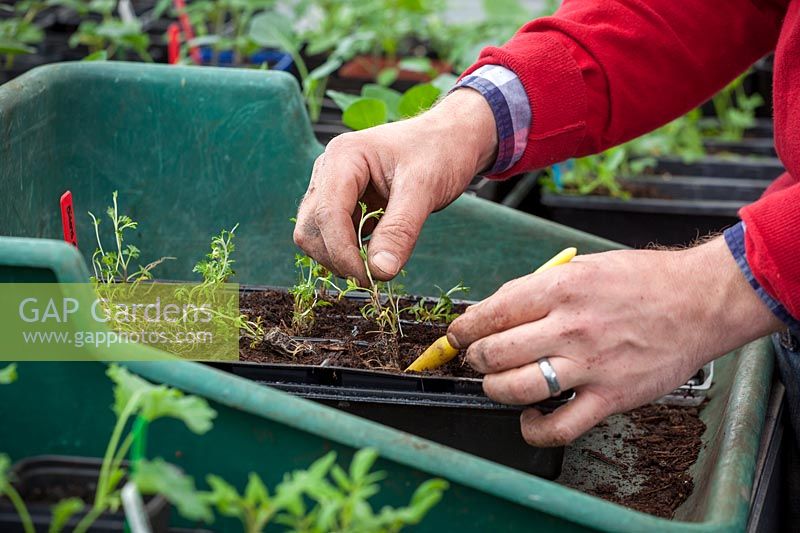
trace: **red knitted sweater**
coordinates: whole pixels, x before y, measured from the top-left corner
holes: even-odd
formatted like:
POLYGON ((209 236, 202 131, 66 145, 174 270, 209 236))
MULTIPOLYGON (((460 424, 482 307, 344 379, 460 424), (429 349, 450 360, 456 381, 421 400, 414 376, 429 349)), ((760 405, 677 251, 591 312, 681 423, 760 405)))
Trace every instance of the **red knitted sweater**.
POLYGON ((776 149, 788 172, 779 178, 761 199, 739 211, 746 224, 746 255, 754 275, 767 292, 782 303, 795 318, 800 318, 800 182, 796 177, 800 177, 800 0, 727 0, 723 2, 700 0, 566 0, 555 16, 538 19, 524 26, 505 46, 486 48, 468 73, 485 64, 500 64, 515 72, 525 87, 532 110, 532 122, 525 153, 519 162, 501 176, 509 176, 528 169, 541 168, 569 158, 594 153, 639 136, 683 114, 702 103, 763 55, 774 50, 774 112, 776 149))

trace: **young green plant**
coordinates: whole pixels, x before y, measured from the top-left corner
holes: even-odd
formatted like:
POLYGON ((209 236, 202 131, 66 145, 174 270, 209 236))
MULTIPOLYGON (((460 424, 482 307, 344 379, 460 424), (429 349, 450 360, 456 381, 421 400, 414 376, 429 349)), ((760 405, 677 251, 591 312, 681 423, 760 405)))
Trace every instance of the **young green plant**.
POLYGON ((114 249, 105 250, 100 235, 100 229, 101 221, 92 212, 88 213, 91 218, 94 227, 97 247, 92 257, 92 263, 94 274, 92 281, 99 284, 130 283, 136 283, 153 278, 150 271, 166 260, 174 259, 174 257, 163 257, 144 266, 140 265, 137 270, 131 272, 131 262, 139 258, 141 254, 140 249, 131 244, 125 244, 125 231, 138 229, 138 223, 126 215, 120 214, 118 204, 118 192, 114 191, 112 195, 113 206, 107 208, 107 215, 111 222, 114 235, 114 249))
POLYGON ((446 292, 437 285, 439 295, 432 306, 427 305, 424 298, 419 301, 407 310, 417 321, 429 324, 440 323, 448 324, 460 315, 453 310, 454 304, 452 297, 458 293, 466 294, 471 290, 460 282, 446 292))
POLYGON ((295 257, 295 265, 298 269, 298 282, 288 290, 293 299, 292 328, 295 334, 300 335, 304 334, 311 330, 315 322, 317 307, 332 305, 323 298, 323 292, 328 285, 332 284, 332 274, 320 264, 309 257, 298 253, 295 257))
POLYGON ((764 99, 760 94, 756 93, 749 95, 745 92, 744 81, 749 72, 745 72, 724 88, 711 99, 720 128, 710 128, 707 133, 711 135, 715 134, 724 140, 733 141, 738 141, 742 139, 745 131, 755 125, 755 111, 764 104, 764 99))
POLYGON ((242 522, 245 533, 259 533, 270 525, 282 525, 291 531, 306 532, 340 531, 380 533, 398 532, 405 526, 419 524, 430 509, 439 502, 448 486, 447 482, 437 479, 426 481, 416 489, 408 506, 399 508, 385 507, 376 513, 368 500, 380 491, 379 481, 386 477, 385 472, 371 472, 378 455, 375 450, 367 448, 356 452, 347 471, 335 464, 336 454, 331 452, 314 462, 309 468, 285 474, 282 482, 275 487, 274 494, 270 494, 265 484, 257 474, 251 473, 244 494, 240 494, 233 486, 217 476, 209 476, 207 480, 212 489, 209 498, 220 514, 238 518, 242 522))
POLYGON ((350 293, 366 291, 368 298, 367 303, 359 309, 363 317, 374 322, 381 333, 404 336, 400 320, 401 309, 399 301, 403 293, 401 286, 395 283, 389 282, 376 281, 371 272, 368 260, 368 251, 364 231, 364 227, 368 221, 373 220, 377 222, 384 213, 384 209, 379 209, 369 212, 365 203, 359 202, 361 213, 357 234, 359 245, 359 253, 363 261, 369 282, 369 286, 365 288, 360 287, 353 279, 347 279, 345 289, 340 289, 334 285, 339 290, 340 298, 350 293))
POLYGON ((203 281, 187 292, 179 291, 175 296, 196 306, 211 303, 218 305, 206 306, 207 312, 211 314, 213 320, 220 324, 232 327, 253 344, 260 342, 265 334, 260 317, 255 321, 250 319, 247 315, 240 312, 237 299, 227 298, 222 302, 224 306, 220 305, 216 295, 225 294, 225 285, 235 273, 233 269, 234 260, 232 256, 235 249, 234 239, 238 224, 229 230, 222 230, 219 235, 212 237, 209 253, 193 267, 193 271, 202 275, 203 281))
POLYGON ((4 4, 0 4, 0 11, 7 11, 13 14, 8 18, 0 19, 0 55, 5 56, 5 69, 12 69, 16 56, 35 53, 35 46, 43 41, 44 33, 35 23, 35 17, 45 6, 45 2, 40 0, 25 0, 17 3, 13 8, 4 4))
POLYGON ((122 463, 127 454, 132 451, 131 471, 127 473, 142 493, 149 494, 152 488, 158 486, 168 500, 175 505, 183 516, 195 520, 211 521, 213 516, 207 504, 192 490, 187 490, 187 481, 176 469, 167 467, 163 461, 150 462, 145 459, 147 426, 155 420, 162 418, 173 418, 182 421, 190 431, 199 435, 208 432, 212 427, 216 412, 200 397, 184 395, 181 391, 162 385, 154 385, 119 366, 111 365, 106 373, 114 383, 114 401, 113 410, 117 418, 103 458, 93 504, 75 528, 74 533, 84 533, 107 510, 120 508, 120 483, 126 471, 122 463), (158 470, 156 476, 171 483, 157 483, 153 480, 154 470, 158 470), (144 476, 144 482, 137 481, 137 476, 144 476), (128 424, 133 419, 132 429, 127 430, 128 424))
MULTIPOLYGON (((175 467, 159 459, 150 461, 145 458, 147 428, 151 421, 162 418, 180 419, 193 433, 202 434, 210 430, 216 413, 203 398, 184 395, 181 391, 161 385, 154 385, 113 364, 106 373, 114 383, 114 409, 117 419, 105 452, 96 486, 94 501, 87 510, 85 501, 75 497, 62 499, 54 505, 48 533, 61 533, 73 517, 83 511, 87 511, 73 529, 73 533, 85 533, 104 512, 117 510, 121 505, 119 483, 127 475, 143 495, 161 494, 176 507, 181 515, 188 519, 210 522, 214 517, 208 500, 194 488, 194 481, 175 467), (131 451, 131 464, 129 469, 123 466, 123 459, 131 451), (129 431, 128 423, 133 417, 134 421, 129 431)), ((0 495, 6 496, 17 511, 25 533, 36 533, 28 508, 12 484, 9 470, 11 461, 6 454, 0 454, 0 495)), ((12 365, 5 369, 16 368, 12 365)))
POLYGON ((417 84, 403 93, 379 84, 366 84, 362 87, 360 96, 331 90, 326 92, 343 112, 342 119, 343 124, 354 130, 361 130, 379 125, 412 117, 432 107, 442 94, 446 94, 455 81, 455 77, 449 74, 442 74, 429 83, 417 84))

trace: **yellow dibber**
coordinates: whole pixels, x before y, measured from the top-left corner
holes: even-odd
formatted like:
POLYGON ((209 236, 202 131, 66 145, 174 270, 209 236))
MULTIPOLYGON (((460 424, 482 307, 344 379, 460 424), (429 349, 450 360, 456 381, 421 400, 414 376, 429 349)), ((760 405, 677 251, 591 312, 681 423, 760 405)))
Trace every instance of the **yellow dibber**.
MULTIPOLYGON (((428 348, 410 365, 405 370, 405 372, 412 371, 418 371, 417 372, 439 368, 451 360, 460 352, 449 343, 445 335, 437 340, 428 348)), ((562 251, 535 270, 533 274, 538 273, 553 267, 567 263, 573 259, 577 253, 577 248, 571 247, 562 251)))

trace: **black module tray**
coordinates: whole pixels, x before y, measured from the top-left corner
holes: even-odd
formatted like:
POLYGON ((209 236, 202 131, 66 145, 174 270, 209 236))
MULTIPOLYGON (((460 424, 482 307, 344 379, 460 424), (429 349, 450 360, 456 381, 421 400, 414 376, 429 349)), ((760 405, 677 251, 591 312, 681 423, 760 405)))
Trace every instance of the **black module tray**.
MULTIPOLYGON (((100 471, 102 460, 98 458, 50 455, 43 455, 24 459, 14 464, 10 470, 14 486, 24 500, 37 499, 45 490, 68 493, 76 487, 83 488, 93 497, 100 471)), ((171 511, 170 505, 162 495, 144 497, 144 506, 154 533, 168 531, 171 511)), ((113 513, 109 512, 103 513, 87 531, 94 533, 126 532, 124 512, 120 510, 113 513)), ((26 501, 26 505, 37 533, 48 531, 52 516, 52 503, 26 501)), ((7 533, 24 533, 23 526, 15 509, 8 500, 0 500, 0 531, 7 533)), ((65 531, 72 531, 92 505, 88 502, 83 511, 75 514, 66 524, 65 531)))
MULTIPOLYGON (((499 404, 489 399, 482 391, 482 379, 407 374, 319 365, 270 364, 221 361, 206 364, 238 376, 369 419, 531 474, 554 480, 560 473, 565 448, 534 448, 525 443, 520 430, 520 413, 524 407, 499 404)), ((571 390, 536 405, 543 413, 551 412, 572 399, 571 390)), ((242 292, 287 289, 269 286, 242 286, 242 292)))

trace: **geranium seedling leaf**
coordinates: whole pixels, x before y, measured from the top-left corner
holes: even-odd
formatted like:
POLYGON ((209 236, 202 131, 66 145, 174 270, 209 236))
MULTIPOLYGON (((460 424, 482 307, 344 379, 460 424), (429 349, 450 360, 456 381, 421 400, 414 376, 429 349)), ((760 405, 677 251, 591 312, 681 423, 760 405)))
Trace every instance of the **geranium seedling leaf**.
POLYGON ((142 494, 161 494, 176 507, 181 516, 190 520, 201 520, 207 523, 213 521, 213 515, 208 501, 201 493, 196 490, 194 480, 180 471, 177 467, 158 458, 152 461, 143 460, 138 462, 137 467, 131 478, 142 494))
POLYGON ((10 384, 17 380, 18 376, 16 363, 12 363, 0 370, 0 385, 5 385, 10 384))
POLYGON ((203 434, 211 429, 216 413, 203 398, 184 395, 181 391, 161 385, 154 385, 116 365, 112 365, 107 372, 108 376, 115 382, 114 393, 115 398, 114 411, 118 415, 122 412, 129 401, 137 394, 140 407, 139 414, 149 422, 162 417, 169 417, 178 419, 184 422, 191 431, 198 434, 203 434))
POLYGON ((269 11, 260 13, 252 19, 249 32, 250 37, 258 44, 262 46, 279 48, 287 52, 297 52, 299 47, 296 35, 293 28, 293 22, 289 17, 273 11, 269 11))
POLYGON ((342 111, 346 110, 347 108, 360 98, 358 95, 354 95, 346 93, 339 91, 332 90, 328 90, 326 93, 342 111))
POLYGON ((392 67, 388 67, 381 70, 376 77, 376 81, 380 86, 388 87, 394 83, 397 79, 399 74, 399 69, 392 67))
POLYGON ((88 62, 93 61, 106 61, 108 58, 108 52, 105 50, 101 50, 90 54, 83 58, 83 60, 88 62))
POLYGON ((399 62, 399 67, 403 70, 420 73, 429 73, 433 68, 431 60, 426 57, 410 57, 404 59, 399 62))
POLYGON ((375 98, 383 101, 387 106, 389 120, 393 121, 399 119, 400 117, 398 109, 402 93, 393 89, 376 84, 365 84, 362 88, 361 93, 364 98, 375 98))
POLYGON ((73 515, 83 510, 84 506, 84 502, 79 498, 75 497, 71 497, 60 501, 52 507, 52 517, 48 532, 53 533, 62 531, 73 515))
POLYGON ((372 448, 365 448, 358 451, 354 456, 350 465, 349 472, 350 479, 355 483, 358 483, 365 479, 366 476, 378 458, 378 454, 376 450, 372 448))
POLYGON ((266 487, 260 477, 257 474, 250 472, 247 485, 245 489, 244 500, 248 506, 255 508, 268 505, 270 501, 270 498, 266 487))
POLYGON ((355 130, 361 130, 384 124, 388 121, 388 109, 386 103, 380 100, 373 98, 360 98, 348 106, 343 115, 342 122, 347 126, 355 130))
POLYGON ((458 77, 452 74, 448 73, 444 73, 439 75, 431 81, 431 85, 439 89, 441 94, 449 92, 458 80, 458 77))
POLYGON ((428 109, 434 104, 441 93, 439 89, 430 84, 420 84, 411 88, 403 94, 398 105, 398 111, 400 115, 405 118, 412 117, 428 109))

